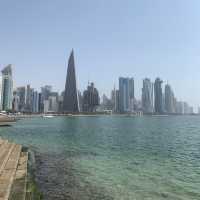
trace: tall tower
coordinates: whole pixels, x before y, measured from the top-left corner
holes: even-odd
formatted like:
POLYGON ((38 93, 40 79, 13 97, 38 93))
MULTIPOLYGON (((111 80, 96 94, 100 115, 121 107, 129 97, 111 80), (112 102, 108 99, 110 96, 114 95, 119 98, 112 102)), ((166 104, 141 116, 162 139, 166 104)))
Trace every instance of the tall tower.
POLYGON ((78 113, 80 111, 79 108, 78 94, 77 90, 76 77, 75 69, 74 54, 73 49, 69 58, 68 63, 67 75, 65 89, 63 105, 63 111, 66 112, 78 113))
POLYGON ((175 99, 173 91, 170 85, 168 84, 166 85, 165 86, 165 111, 170 114, 173 113, 175 113, 175 99))
POLYGON ((134 98, 134 79, 132 78, 128 78, 120 77, 119 80, 119 101, 120 111, 121 113, 130 112, 133 110, 134 98))
POLYGON ((143 112, 146 113, 153 113, 153 85, 150 79, 146 78, 143 81, 142 96, 142 104, 143 112))
POLYGON ((13 86, 12 71, 12 67, 13 66, 9 65, 7 66, 1 71, 2 73, 2 97, 1 95, 2 99, 1 97, 2 103, 2 110, 11 110, 12 108, 12 104, 13 90, 13 86))
POLYGON ((164 113, 163 112, 163 98, 162 89, 162 85, 163 81, 159 78, 156 78, 154 85, 154 89, 155 103, 154 101, 155 105, 155 113, 160 114, 164 113))

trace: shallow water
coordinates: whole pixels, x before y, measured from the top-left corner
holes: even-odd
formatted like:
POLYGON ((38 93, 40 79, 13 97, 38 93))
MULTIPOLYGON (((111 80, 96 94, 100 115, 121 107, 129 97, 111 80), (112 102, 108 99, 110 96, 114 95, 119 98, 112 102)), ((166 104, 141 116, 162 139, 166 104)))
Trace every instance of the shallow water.
POLYGON ((200 200, 200 117, 192 116, 147 117, 149 116, 137 117, 118 117, 103 116, 101 117, 72 117, 40 118, 36 118, 20 120, 13 127, 0 127, 0 136, 24 145, 28 147, 35 152, 37 172, 36 179, 46 200, 51 200, 55 199, 64 200, 95 200, 165 200, 200 200))

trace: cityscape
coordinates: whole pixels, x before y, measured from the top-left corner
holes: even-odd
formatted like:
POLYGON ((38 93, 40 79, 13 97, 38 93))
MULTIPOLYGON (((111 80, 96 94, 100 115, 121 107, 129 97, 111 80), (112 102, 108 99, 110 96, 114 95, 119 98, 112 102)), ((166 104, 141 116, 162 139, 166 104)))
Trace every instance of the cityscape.
POLYGON ((48 0, 20 1, 9 0, 0 2, 0 23, 1 27, 0 42, 0 193, 0 200, 200 200, 200 54, 200 0, 169 0, 165 1, 157 0, 108 0, 66 0, 52 1, 48 0))
POLYGON ((157 78, 154 82, 148 78, 143 79, 142 95, 140 99, 135 99, 135 86, 133 77, 119 77, 119 85, 118 89, 114 87, 109 98, 104 93, 102 99, 99 95, 98 89, 95 86, 94 82, 88 83, 88 85, 83 93, 80 92, 77 87, 74 53, 72 49, 68 62, 65 90, 60 95, 58 92, 54 91, 51 85, 46 85, 41 87, 41 91, 37 91, 29 85, 13 88, 13 78, 12 65, 10 64, 2 70, 1 82, 1 110, 16 113, 36 113, 34 114, 41 113, 90 113, 127 114, 157 114, 161 115, 166 114, 177 114, 181 115, 186 114, 194 114, 193 107, 186 102, 177 99, 172 88, 168 83, 163 87, 161 78, 157 78))

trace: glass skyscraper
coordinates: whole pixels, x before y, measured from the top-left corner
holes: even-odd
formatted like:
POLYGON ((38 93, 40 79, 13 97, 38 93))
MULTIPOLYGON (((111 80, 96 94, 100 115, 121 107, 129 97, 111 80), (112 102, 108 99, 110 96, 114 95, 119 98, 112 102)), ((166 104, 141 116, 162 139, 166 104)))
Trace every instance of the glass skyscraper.
POLYGON ((134 103, 134 79, 132 78, 128 78, 120 77, 119 80, 119 109, 121 113, 134 111, 131 109, 135 106, 132 105, 130 105, 134 103))
POLYGON ((2 106, 2 110, 11 110, 12 108, 12 103, 13 91, 13 87, 12 70, 12 66, 10 65, 6 66, 2 71, 2 91, 1 100, 2 106))
POLYGON ((159 78, 156 78, 154 85, 154 95, 155 99, 154 103, 155 113, 160 114, 164 113, 163 112, 163 98, 162 89, 162 85, 163 81, 159 78))

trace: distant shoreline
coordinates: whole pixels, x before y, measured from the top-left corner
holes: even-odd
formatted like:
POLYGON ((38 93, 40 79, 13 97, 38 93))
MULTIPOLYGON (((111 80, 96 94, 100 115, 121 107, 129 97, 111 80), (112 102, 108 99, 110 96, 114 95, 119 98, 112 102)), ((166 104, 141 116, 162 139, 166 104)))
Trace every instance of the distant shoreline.
POLYGON ((200 116, 200 114, 133 114, 121 114, 113 113, 115 114, 101 113, 94 113, 82 114, 84 113, 77 114, 79 113, 73 114, 67 114, 49 113, 47 114, 16 114, 9 115, 16 118, 24 118, 41 117, 49 116, 56 117, 88 117, 92 117, 107 116, 111 116, 128 117, 139 117, 143 116, 156 117, 160 117, 177 116, 200 116))

